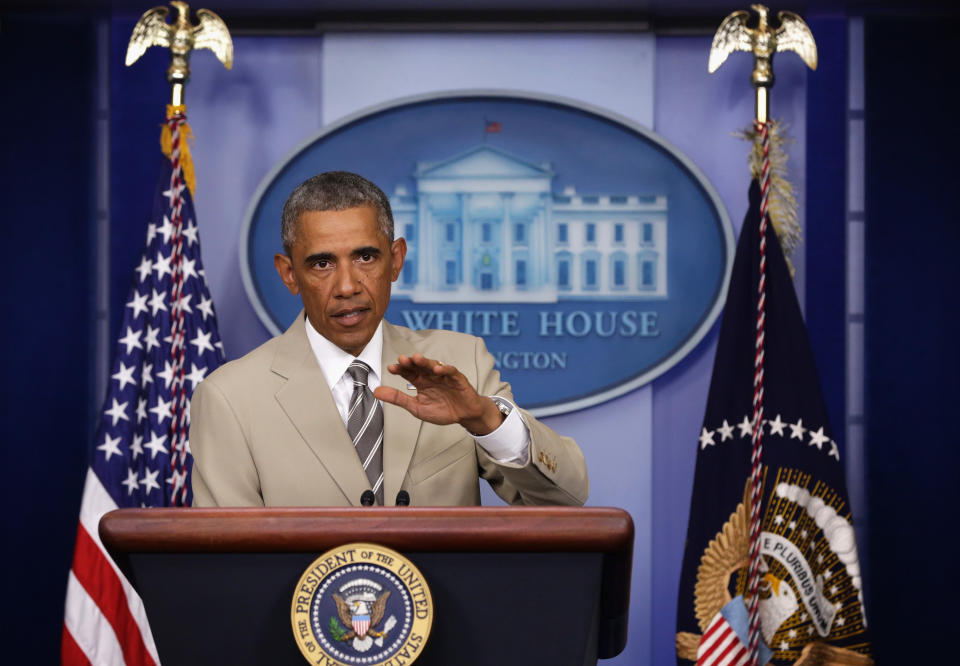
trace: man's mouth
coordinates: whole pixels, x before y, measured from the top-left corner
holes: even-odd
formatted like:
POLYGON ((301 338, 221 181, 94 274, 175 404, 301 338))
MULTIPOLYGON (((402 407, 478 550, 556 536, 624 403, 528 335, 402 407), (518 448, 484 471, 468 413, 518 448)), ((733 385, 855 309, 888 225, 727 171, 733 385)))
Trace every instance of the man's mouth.
POLYGON ((353 308, 342 310, 331 316, 342 325, 348 326, 356 324, 364 318, 369 311, 369 308, 353 308))

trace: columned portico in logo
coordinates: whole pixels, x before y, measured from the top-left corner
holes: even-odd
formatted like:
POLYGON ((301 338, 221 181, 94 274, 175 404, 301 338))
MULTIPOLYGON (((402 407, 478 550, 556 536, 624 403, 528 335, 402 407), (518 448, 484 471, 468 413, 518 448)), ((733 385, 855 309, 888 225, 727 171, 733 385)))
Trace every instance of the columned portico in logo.
POLYGON ((411 279, 401 280, 394 294, 420 302, 553 302, 588 298, 645 299, 667 297, 667 200, 665 195, 578 195, 570 184, 559 195, 552 192, 556 176, 549 162, 535 163, 490 146, 482 145, 437 163, 420 162, 415 169, 416 194, 408 193, 404 186, 397 187, 391 202, 398 228, 415 232, 408 240, 409 260, 415 262, 411 279))

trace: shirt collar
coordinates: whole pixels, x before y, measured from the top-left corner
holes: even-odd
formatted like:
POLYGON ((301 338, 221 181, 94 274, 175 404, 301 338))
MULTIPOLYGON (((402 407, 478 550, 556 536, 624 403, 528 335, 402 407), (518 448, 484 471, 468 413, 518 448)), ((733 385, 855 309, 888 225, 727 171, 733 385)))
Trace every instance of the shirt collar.
POLYGON ((330 389, 340 381, 352 360, 357 359, 367 364, 371 369, 371 373, 376 380, 379 385, 379 374, 381 363, 383 343, 383 321, 379 324, 373 336, 361 353, 355 357, 340 348, 317 332, 305 315, 304 319, 308 341, 330 389))

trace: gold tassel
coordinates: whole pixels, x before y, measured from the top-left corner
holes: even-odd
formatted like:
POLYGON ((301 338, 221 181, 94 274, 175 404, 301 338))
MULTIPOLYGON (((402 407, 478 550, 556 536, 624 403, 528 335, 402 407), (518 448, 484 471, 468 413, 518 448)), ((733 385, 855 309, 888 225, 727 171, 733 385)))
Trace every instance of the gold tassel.
MULTIPOLYGON (((185 121, 180 127, 180 162, 184 179, 188 187, 192 197, 195 197, 195 189, 196 183, 194 167, 189 147, 189 143, 193 138, 192 130, 185 121)), ((161 146, 163 153, 168 159, 172 159, 172 135, 168 124, 164 124, 161 136, 161 146)), ((186 105, 167 105, 167 119, 169 120, 176 115, 186 115, 186 105)))
MULTIPOLYGON (((798 208, 792 185, 788 179, 787 166, 788 156, 784 146, 793 142, 777 121, 769 121, 768 126, 770 146, 770 190, 768 202, 768 213, 781 245, 791 276, 796 273, 790 258, 801 241, 801 229, 798 218, 798 208)), ((763 154, 760 133, 753 126, 736 134, 740 138, 750 141, 752 145, 749 157, 751 176, 759 181, 762 169, 763 154)))

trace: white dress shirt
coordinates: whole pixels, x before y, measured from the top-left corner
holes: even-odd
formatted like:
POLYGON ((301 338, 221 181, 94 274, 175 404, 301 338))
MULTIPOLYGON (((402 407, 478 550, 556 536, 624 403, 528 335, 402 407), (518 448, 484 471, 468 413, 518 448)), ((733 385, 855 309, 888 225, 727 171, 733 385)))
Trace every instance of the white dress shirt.
MULTIPOLYGON (((372 338, 360 355, 355 357, 341 349, 318 333, 305 316, 306 333, 313 352, 330 389, 336 406, 345 425, 354 386, 353 381, 347 373, 347 369, 353 360, 360 360, 371 368, 368 378, 368 386, 372 393, 382 382, 379 373, 381 366, 383 346, 383 331, 382 322, 378 326, 372 338)), ((497 429, 486 435, 471 435, 496 461, 524 464, 528 461, 530 437, 528 429, 515 405, 511 403, 512 411, 497 429)), ((392 358, 391 363, 397 362, 392 358)))

